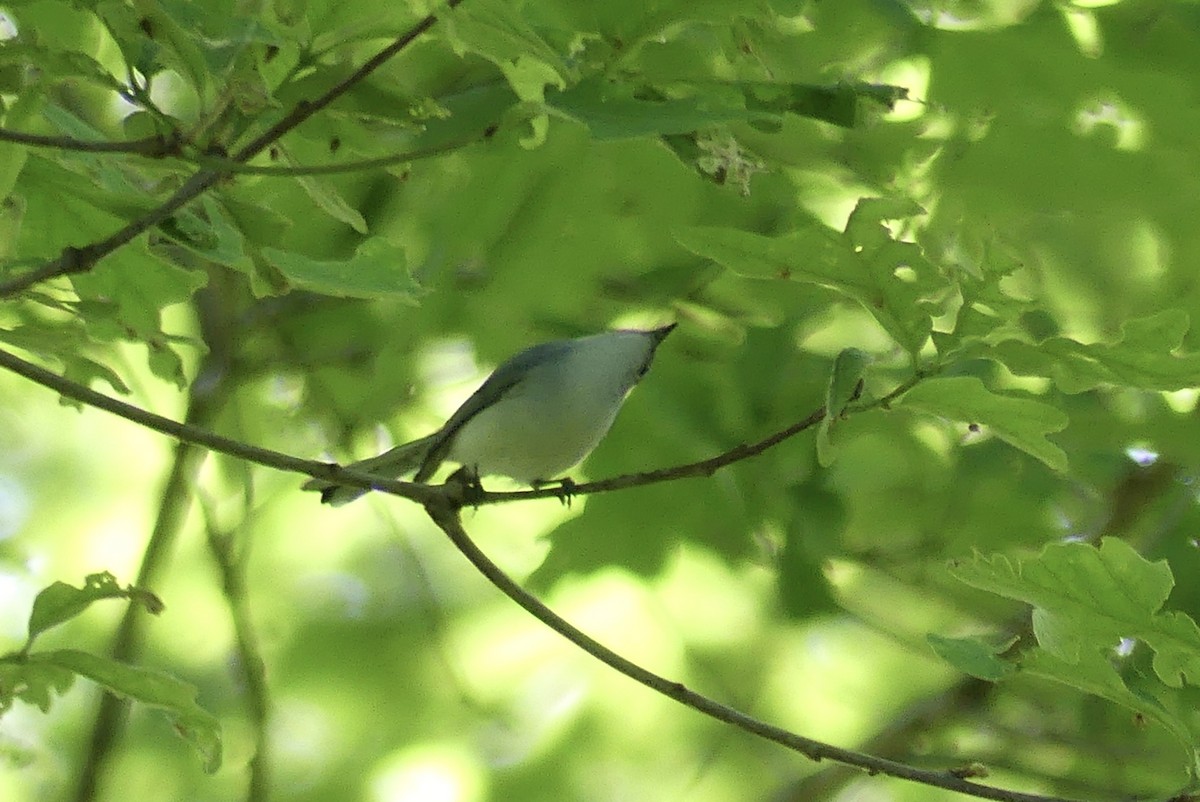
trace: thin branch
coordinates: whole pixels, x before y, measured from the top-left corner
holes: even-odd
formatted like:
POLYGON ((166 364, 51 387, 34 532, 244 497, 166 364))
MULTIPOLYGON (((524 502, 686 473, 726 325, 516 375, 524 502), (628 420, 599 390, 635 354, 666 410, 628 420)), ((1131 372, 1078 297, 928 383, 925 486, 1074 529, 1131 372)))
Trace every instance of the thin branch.
MULTIPOLYGON (((494 492, 484 491, 469 501, 473 506, 543 498, 559 498, 618 490, 682 478, 706 477, 733 463, 756 456, 786 440, 819 424, 826 416, 826 411, 822 406, 805 418, 755 443, 739 445, 714 457, 692 463, 635 474, 629 474, 598 481, 573 485, 567 490, 557 487, 520 491, 494 492)), ((839 417, 878 408, 884 409, 918 383, 931 375, 931 370, 916 373, 881 398, 849 405, 839 417)))
POLYGON ((231 174, 245 174, 272 177, 289 177, 337 174, 370 170, 448 153, 486 139, 492 128, 490 126, 478 135, 451 142, 387 156, 342 163, 308 166, 283 166, 246 164, 230 158, 213 155, 202 155, 195 158, 194 162, 207 168, 231 174))
POLYGON ((267 799, 269 792, 270 757, 268 731, 271 713, 269 690, 267 686, 265 664, 247 599, 244 564, 245 555, 236 555, 233 543, 233 533, 224 531, 217 523, 212 503, 201 496, 200 501, 205 524, 206 540, 221 577, 222 587, 234 627, 236 646, 245 688, 246 710, 254 731, 254 751, 249 761, 246 797, 247 802, 262 802, 267 799))
MULTIPOLYGON (((89 271, 103 258, 165 220, 230 174, 226 169, 200 169, 192 175, 162 204, 129 223, 106 238, 81 247, 66 247, 61 255, 28 272, 14 276, 0 283, 0 298, 11 297, 45 280, 89 271)), ((437 21, 436 14, 429 14, 345 79, 332 87, 316 99, 297 103, 289 113, 234 153, 232 159, 237 162, 247 161, 340 97, 431 28, 437 21)), ((446 0, 445 7, 451 9, 459 5, 463 0, 446 0)))
POLYGON ((0 349, 0 366, 71 399, 103 410, 178 440, 265 466, 350 486, 374 489, 424 503, 435 497, 447 495, 440 487, 392 480, 340 467, 334 464, 304 459, 221 436, 203 428, 170 419, 118 400, 60 376, 0 349))
MULTIPOLYGON (((169 474, 161 494, 157 517, 143 553, 137 580, 138 587, 148 588, 156 584, 159 572, 184 520, 193 485, 207 452, 188 442, 178 442, 169 474)), ((96 798, 106 761, 116 745, 121 723, 128 706, 126 701, 112 694, 104 694, 101 698, 83 762, 80 768, 73 799, 77 802, 90 802, 96 798)), ((124 662, 130 661, 140 648, 142 616, 138 605, 130 604, 126 609, 117 628, 111 649, 112 658, 124 662)), ((205 412, 193 406, 193 411, 202 420, 205 412)))
POLYGON ((58 150, 99 153, 121 153, 146 156, 154 159, 180 155, 181 141, 177 134, 168 136, 158 135, 130 140, 84 140, 67 136, 34 134, 0 127, 0 140, 35 147, 52 148, 58 150))
POLYGON ((681 683, 669 680, 644 668, 602 645, 562 618, 508 576, 480 550, 461 525, 458 508, 443 498, 426 505, 426 511, 434 522, 477 570, 510 599, 548 627, 603 663, 651 689, 705 715, 786 747, 816 761, 827 759, 865 770, 868 774, 882 774, 976 797, 1004 802, 1078 802, 1066 798, 1012 791, 967 780, 951 772, 926 770, 807 738, 750 716, 689 689, 681 683))

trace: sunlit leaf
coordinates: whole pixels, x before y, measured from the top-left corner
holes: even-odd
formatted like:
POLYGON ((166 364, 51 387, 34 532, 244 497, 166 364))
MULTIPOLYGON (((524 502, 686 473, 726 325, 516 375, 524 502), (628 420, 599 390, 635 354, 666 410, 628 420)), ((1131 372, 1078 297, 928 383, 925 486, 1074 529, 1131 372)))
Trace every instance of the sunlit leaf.
POLYGON ((1166 685, 1200 684, 1200 628, 1188 614, 1161 609, 1175 583, 1166 561, 1149 562, 1123 541, 1105 537, 1099 548, 1083 543, 1058 543, 1049 545, 1036 557, 1010 558, 1003 555, 983 556, 954 565, 950 571, 959 579, 975 587, 1025 602, 1034 607, 1034 630, 1042 647, 1068 664, 1080 661, 1084 655, 1113 650, 1122 638, 1137 638, 1154 650, 1154 670, 1166 685))
POLYGON ((995 344, 985 355, 1000 362, 1018 375, 1048 376, 1066 393, 1080 393, 1102 385, 1130 386, 1152 390, 1177 390, 1200 385, 1200 353, 1179 353, 1178 350, 1189 327, 1189 316, 1181 309, 1167 309, 1147 317, 1127 321, 1122 328, 1122 335, 1116 342, 1087 344, 1065 337, 1055 337, 1033 344, 1011 339, 995 344))
POLYGON ((1007 443, 1037 458, 1055 470, 1066 470, 1068 457, 1061 448, 1047 439, 1046 435, 1064 429, 1069 422, 1066 415, 1054 407, 1031 398, 993 393, 976 377, 963 377, 926 379, 904 395, 897 404, 953 420, 985 427, 1007 443))
POLYGON ((952 665, 970 676, 990 681, 999 681, 1016 670, 1013 664, 996 656, 1012 646, 1012 640, 995 646, 979 638, 952 638, 929 633, 927 639, 936 654, 952 665))
POLYGON ((30 643, 43 632, 80 614, 96 601, 104 599, 123 598, 141 604, 152 613, 162 612, 162 603, 152 593, 132 586, 121 587, 110 572, 89 575, 81 588, 61 582, 56 582, 45 588, 35 598, 28 624, 28 633, 30 643))
POLYGON ((773 120, 776 116, 766 112, 748 110, 744 104, 733 104, 732 98, 716 93, 712 96, 702 95, 676 99, 663 97, 655 98, 638 97, 634 87, 620 83, 606 83, 596 78, 576 84, 565 91, 549 93, 547 103, 562 113, 585 124, 594 137, 601 140, 633 138, 658 134, 686 133, 717 124, 761 118, 773 120))
POLYGON ((75 677, 75 673, 64 667, 35 660, 0 660, 0 715, 10 709, 14 701, 19 700, 35 706, 43 712, 48 712, 55 696, 64 694, 72 687, 75 677))
POLYGON ((1034 649, 1022 656, 1019 665, 1021 674, 1049 680, 1116 703, 1162 725, 1189 753, 1197 748, 1197 735, 1188 719, 1170 710, 1148 694, 1135 692, 1130 688, 1109 659, 1097 652, 1082 653, 1076 660, 1066 660, 1048 650, 1034 649))
POLYGON ((171 719, 177 732, 197 749, 204 761, 206 771, 211 773, 220 767, 222 751, 221 731, 219 721, 196 703, 197 691, 195 687, 161 671, 119 662, 105 657, 71 649, 34 653, 29 661, 67 669, 96 682, 115 694, 164 711, 171 719))
POLYGON ((324 294, 345 297, 373 298, 390 297, 415 302, 420 290, 408 271, 402 251, 383 239, 376 237, 365 242, 357 251, 354 257, 344 261, 318 260, 274 249, 264 249, 263 254, 297 287, 324 294))
POLYGON ((813 220, 779 237, 770 237, 735 229, 709 228, 678 228, 675 237, 688 250, 714 261, 742 276, 764 279, 781 279, 816 284, 840 293, 858 302, 913 356, 925 342, 932 327, 929 313, 922 308, 922 301, 944 290, 946 285, 915 244, 895 239, 882 222, 920 213, 920 208, 907 199, 862 199, 849 219, 845 232, 839 233, 813 220))

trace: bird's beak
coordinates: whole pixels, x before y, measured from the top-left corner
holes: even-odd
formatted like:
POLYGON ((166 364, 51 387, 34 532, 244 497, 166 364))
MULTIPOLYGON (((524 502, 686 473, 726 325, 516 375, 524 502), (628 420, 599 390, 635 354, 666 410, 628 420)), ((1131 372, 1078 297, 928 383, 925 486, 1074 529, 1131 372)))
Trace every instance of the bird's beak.
POLYGON ((676 328, 678 324, 674 322, 666 326, 648 332, 654 340, 655 346, 662 342, 669 333, 676 328))

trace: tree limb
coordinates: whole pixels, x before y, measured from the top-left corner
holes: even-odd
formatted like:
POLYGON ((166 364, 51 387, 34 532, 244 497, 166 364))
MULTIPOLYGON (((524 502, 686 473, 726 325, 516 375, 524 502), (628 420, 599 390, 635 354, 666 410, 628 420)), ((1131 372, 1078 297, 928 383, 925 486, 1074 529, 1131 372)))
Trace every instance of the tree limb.
POLYGON ((390 480, 343 468, 331 463, 303 459, 222 436, 203 428, 164 417, 95 391, 76 382, 64 378, 0 349, 0 366, 76 401, 108 412, 183 442, 201 446, 207 449, 240 458, 256 464, 358 487, 373 489, 425 503, 434 496, 443 494, 441 488, 409 482, 390 480))
POLYGON ((177 135, 158 135, 130 140, 84 140, 67 136, 34 134, 0 127, 0 141, 9 142, 28 146, 50 148, 58 150, 99 153, 121 153, 139 155, 156 158, 179 155, 181 142, 177 135))
POLYGON ((654 673, 602 645, 562 618, 508 576, 480 550, 461 525, 458 509, 442 500, 426 504, 426 511, 434 522, 477 570, 511 600, 544 624, 601 662, 653 690, 705 715, 786 747, 815 761, 826 759, 865 770, 870 774, 881 774, 998 802, 1077 802, 1067 798, 1019 792, 973 782, 948 771, 932 771, 810 739, 752 717, 654 673))
MULTIPOLYGON (((245 708, 253 730, 254 749, 248 764, 246 802, 263 802, 269 797, 270 753, 269 725, 272 711, 264 658, 247 599, 244 554, 237 554, 233 541, 237 531, 224 531, 217 522, 212 502, 200 496, 200 502, 203 513, 207 544, 221 577, 221 586, 232 620, 241 678, 244 684, 245 708)), ((245 526, 245 518, 238 528, 245 526)))

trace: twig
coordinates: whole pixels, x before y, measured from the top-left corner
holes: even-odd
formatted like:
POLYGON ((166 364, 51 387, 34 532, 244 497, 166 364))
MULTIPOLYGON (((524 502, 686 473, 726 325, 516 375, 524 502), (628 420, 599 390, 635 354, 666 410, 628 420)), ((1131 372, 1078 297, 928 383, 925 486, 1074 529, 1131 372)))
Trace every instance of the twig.
MULTIPOLYGON (((144 589, 156 585, 157 575, 184 519, 190 494, 206 452, 187 442, 179 442, 176 448, 167 482, 162 491, 156 520, 144 552, 136 584, 144 589)), ((75 802, 89 802, 97 797, 99 783, 107 757, 114 748, 127 703, 112 694, 105 694, 101 698, 84 759, 78 777, 74 798, 75 802)), ((130 604, 122 616, 114 638, 111 653, 115 660, 129 661, 137 650, 140 640, 140 621, 139 606, 130 604)))
MULTIPOLYGON (((826 416, 826 411, 822 406, 804 419, 755 443, 739 445, 714 457, 692 463, 635 474, 629 474, 598 481, 572 485, 569 492, 571 496, 600 493, 682 478, 710 476, 719 469, 736 462, 756 456, 786 440, 819 424, 826 416)), ((484 491, 471 500, 472 506, 544 498, 562 498, 564 493, 562 488, 553 487, 532 490, 499 492, 484 491)), ((886 409, 890 404, 932 373, 934 369, 916 373, 881 398, 849 405, 843 412, 842 416, 878 408, 886 409)))
MULTIPOLYGON (((56 277, 87 272, 106 256, 163 221, 229 175, 227 169, 200 169, 190 177, 162 204, 124 226, 106 238, 82 247, 66 247, 61 255, 28 272, 14 276, 0 283, 0 298, 11 297, 43 281, 56 277)), ((232 159, 237 162, 245 162, 265 149, 284 135, 336 100, 431 28, 437 20, 436 14, 429 14, 398 38, 362 65, 359 69, 314 100, 298 102, 289 113, 234 153, 232 159)), ((463 0, 446 0, 446 7, 451 9, 459 5, 463 0)))
POLYGON ((290 177, 337 174, 375 169, 443 154, 456 150, 486 138, 491 130, 490 126, 477 136, 456 141, 386 156, 342 163, 307 166, 283 166, 247 164, 230 158, 213 155, 202 155, 195 158, 195 162, 210 169, 222 171, 229 174, 244 174, 271 177, 290 177))
POLYGON ((443 500, 426 505, 426 511, 434 522, 477 570, 510 599, 544 624, 592 656, 614 669, 653 690, 703 714, 784 746, 815 761, 827 759, 862 769, 871 774, 881 774, 998 802, 1078 802, 1067 798, 1019 792, 973 782, 946 771, 932 771, 816 741, 762 721, 691 690, 682 684, 662 677, 610 650, 563 619, 507 575, 482 552, 462 527, 457 508, 443 500))
POLYGON ((55 135, 45 135, 23 132, 0 127, 0 140, 29 146, 51 148, 58 150, 100 153, 123 153, 158 158, 179 155, 181 142, 178 135, 165 136, 158 135, 123 141, 82 140, 74 137, 55 135))
POLYGON ((270 761, 268 730, 271 712, 269 692, 266 681, 266 672, 258 637, 248 605, 244 569, 245 555, 236 555, 232 544, 233 534, 222 530, 216 520, 210 501, 201 496, 200 501, 204 519, 207 543, 221 576, 223 590, 233 623, 237 650, 245 688, 246 709, 254 730, 254 751, 250 760, 246 796, 247 802, 261 802, 268 797, 270 761))
POLYGON ((78 383, 64 378, 0 349, 0 366, 71 399, 106 411, 181 441, 240 458, 256 464, 302 474, 351 486, 375 489, 423 503, 435 496, 445 494, 440 488, 421 484, 391 480, 343 468, 330 463, 304 459, 221 436, 203 428, 164 417, 95 391, 78 383))

